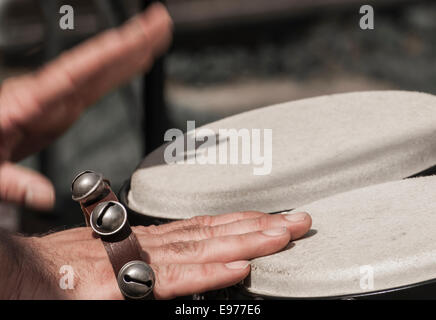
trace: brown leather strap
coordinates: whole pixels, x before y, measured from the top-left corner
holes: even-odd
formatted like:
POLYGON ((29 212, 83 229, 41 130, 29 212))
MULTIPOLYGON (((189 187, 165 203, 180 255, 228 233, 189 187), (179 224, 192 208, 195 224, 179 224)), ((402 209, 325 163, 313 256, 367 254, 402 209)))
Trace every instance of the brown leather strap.
MULTIPOLYGON (((138 260, 143 260, 141 257, 141 248, 136 236, 135 235, 127 221, 122 230, 114 235, 100 237, 113 268, 116 278, 120 270, 127 262, 138 260)), ((117 197, 111 189, 109 184, 106 180, 103 193, 96 199, 91 202, 79 202, 86 221, 87 226, 90 226, 90 221, 91 213, 98 204, 108 201, 118 201, 117 197)), ((150 294, 148 299, 152 299, 154 295, 150 294)))
POLYGON ((115 236, 101 237, 104 246, 111 262, 115 275, 117 275, 122 267, 128 262, 136 260, 142 260, 141 255, 140 246, 137 239, 135 235, 132 231, 128 223, 127 222, 125 226, 121 232, 115 236))
POLYGON ((80 204, 82 211, 83 212, 86 224, 89 228, 90 225, 90 217, 93 210, 99 203, 109 201, 118 201, 118 199, 114 192, 112 190, 109 183, 107 181, 103 181, 105 185, 103 193, 96 199, 90 202, 81 201, 80 204))
MULTIPOLYGON (((128 222, 125 225, 121 231, 115 235, 107 236, 101 238, 110 260, 116 276, 120 270, 123 267, 125 263, 135 260, 141 260, 140 250, 140 246, 136 237, 132 231, 128 222)), ((100 203, 108 201, 118 201, 117 197, 110 187, 109 183, 105 182, 105 186, 104 191, 101 196, 90 203, 80 202, 81 207, 84 214, 87 226, 90 226, 90 216, 95 207, 100 203)))

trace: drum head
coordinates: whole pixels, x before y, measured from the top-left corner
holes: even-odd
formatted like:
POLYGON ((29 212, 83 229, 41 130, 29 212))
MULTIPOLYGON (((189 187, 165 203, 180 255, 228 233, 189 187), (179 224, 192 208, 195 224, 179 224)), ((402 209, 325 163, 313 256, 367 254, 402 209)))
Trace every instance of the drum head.
POLYGON ((369 185, 405 178, 436 165, 436 96, 421 93, 396 91, 364 92, 326 96, 286 103, 251 111, 218 121, 202 127, 212 130, 216 136, 217 144, 206 150, 215 149, 216 153, 221 144, 219 129, 247 129, 254 142, 254 130, 260 130, 262 156, 266 150, 264 142, 268 143, 265 131, 272 129, 272 152, 270 160, 266 155, 262 163, 241 164, 244 155, 249 158, 254 147, 245 149, 239 145, 238 154, 238 164, 231 164, 229 159, 222 164, 167 164, 164 159, 166 146, 161 147, 148 156, 133 174, 128 199, 129 208, 143 215, 169 219, 180 219, 205 214, 217 214, 234 211, 251 210, 274 212, 290 209, 333 194, 369 185), (265 169, 266 174, 255 174, 255 168, 265 169))
POLYGON ((252 263, 251 275, 247 283, 247 288, 250 292, 267 296, 297 298, 334 297, 349 295, 360 295, 365 293, 396 288, 436 279, 436 176, 402 180, 359 189, 329 197, 301 207, 295 211, 309 211, 313 220, 313 229, 306 237, 291 244, 288 249, 273 255, 256 259, 252 263))

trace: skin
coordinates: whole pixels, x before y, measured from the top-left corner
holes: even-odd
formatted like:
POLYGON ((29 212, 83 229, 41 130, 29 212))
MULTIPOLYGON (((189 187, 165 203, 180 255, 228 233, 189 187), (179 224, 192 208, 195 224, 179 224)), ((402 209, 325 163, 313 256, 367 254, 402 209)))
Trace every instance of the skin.
MULTIPOLYGON (((0 86, 0 200, 46 211, 53 207, 55 199, 54 189, 50 181, 38 173, 19 166, 14 163, 35 152, 41 150, 69 128, 85 109, 103 95, 124 82, 137 73, 149 70, 154 60, 167 49, 171 41, 172 22, 164 6, 156 3, 120 28, 108 31, 63 54, 57 59, 34 73, 6 80, 0 86)), ((155 297, 161 300, 225 287, 238 283, 249 274, 250 268, 248 260, 282 250, 292 240, 300 238, 311 228, 311 217, 306 213, 297 213, 290 215, 269 215, 259 212, 241 212, 215 216, 204 216, 159 226, 139 227, 134 228, 143 251, 142 259, 151 265, 156 274, 155 297)), ((96 239, 89 228, 77 228, 40 237, 24 237, 0 232, 0 276, 0 289, 0 299, 122 299, 112 268, 105 250, 100 240, 96 239), (74 271, 74 290, 62 290, 59 285, 62 275, 59 268, 64 265, 70 265, 74 271)))
MULTIPOLYGON (((151 265, 156 275, 154 294, 157 299, 168 299, 222 288, 238 283, 250 273, 249 259, 274 253, 284 248, 290 241, 302 236, 309 230, 311 223, 310 215, 303 213, 296 213, 289 215, 270 215, 259 212, 240 212, 216 216, 202 216, 159 226, 133 227, 142 248, 142 259, 151 265), (292 217, 293 221, 287 220, 286 217, 292 217)), ((77 228, 40 237, 29 238, 14 236, 8 241, 14 243, 15 252, 19 251, 19 257, 14 261, 9 260, 6 267, 3 261, 0 265, 4 272, 9 271, 9 277, 0 279, 0 298, 5 299, 122 299, 113 270, 101 241, 95 238, 88 228, 77 228), (64 265, 70 265, 74 271, 74 289, 62 290, 59 285, 62 275, 59 268, 64 265)))

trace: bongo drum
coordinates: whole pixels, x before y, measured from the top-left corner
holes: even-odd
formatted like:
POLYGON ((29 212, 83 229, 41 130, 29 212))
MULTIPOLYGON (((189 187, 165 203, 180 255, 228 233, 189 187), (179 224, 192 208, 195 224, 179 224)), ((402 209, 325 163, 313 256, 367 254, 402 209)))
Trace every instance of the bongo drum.
MULTIPOLYGON (((121 192, 120 198, 132 213, 134 221, 144 224, 187 218, 207 214, 212 215, 237 211, 254 210, 269 212, 282 212, 339 193, 367 186, 435 172, 436 158, 436 97, 428 94, 402 91, 382 91, 340 94, 313 98, 271 106, 240 114, 197 128, 196 133, 204 128, 212 133, 216 143, 207 147, 198 142, 193 151, 186 148, 181 162, 170 164, 165 160, 170 143, 158 148, 143 160, 121 192), (186 163, 188 159, 196 158, 199 153, 220 155, 222 145, 228 147, 229 137, 221 133, 222 128, 239 133, 236 163, 231 163, 229 148, 224 163, 186 163), (265 158, 263 164, 258 161, 244 162, 244 156, 254 159, 254 149, 265 158), (244 136, 248 131, 249 147, 243 146, 244 136), (256 174, 256 170, 265 169, 263 174, 256 174), (266 155, 271 151, 270 164, 266 155)), ((192 140, 196 135, 192 131, 184 134, 184 141, 192 140)))
POLYGON ((379 184, 334 195, 300 207, 294 210, 310 212, 313 220, 313 229, 305 238, 292 242, 285 250, 270 256, 258 258, 252 261, 251 274, 245 283, 246 290, 252 294, 268 297, 295 298, 436 298, 436 176, 429 176, 379 184))

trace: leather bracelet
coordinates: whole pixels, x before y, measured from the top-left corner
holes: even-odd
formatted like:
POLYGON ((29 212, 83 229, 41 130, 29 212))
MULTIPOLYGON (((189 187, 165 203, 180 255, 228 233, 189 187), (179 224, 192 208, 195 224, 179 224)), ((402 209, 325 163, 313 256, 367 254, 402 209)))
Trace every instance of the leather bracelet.
POLYGON ((79 202, 86 221, 86 225, 91 227, 96 235, 99 236, 105 248, 114 271, 120 290, 125 297, 131 299, 153 299, 153 291, 155 280, 155 275, 152 269, 148 264, 141 260, 141 248, 138 241, 129 224, 127 217, 127 212, 123 205, 119 203, 117 198, 111 189, 109 181, 105 180, 101 174, 91 171, 84 171, 75 177, 71 186, 73 200, 79 202))

